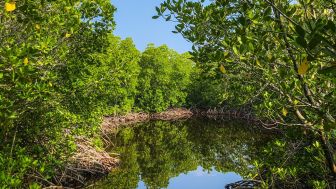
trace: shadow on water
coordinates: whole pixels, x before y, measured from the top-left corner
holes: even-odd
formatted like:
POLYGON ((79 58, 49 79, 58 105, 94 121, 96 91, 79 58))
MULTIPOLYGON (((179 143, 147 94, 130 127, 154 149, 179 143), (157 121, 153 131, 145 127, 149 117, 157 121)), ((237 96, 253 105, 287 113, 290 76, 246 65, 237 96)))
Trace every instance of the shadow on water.
POLYGON ((190 119, 192 120, 172 122, 158 121, 134 125, 120 130, 117 134, 115 140, 116 146, 113 151, 120 154, 121 163, 119 168, 110 173, 106 178, 96 183, 92 188, 116 188, 114 189, 157 188, 224 188, 225 185, 242 179, 250 174, 254 174, 256 171, 252 165, 253 160, 256 159, 263 146, 267 141, 271 140, 271 135, 263 134, 260 130, 248 125, 243 122, 219 122, 210 120, 190 119))

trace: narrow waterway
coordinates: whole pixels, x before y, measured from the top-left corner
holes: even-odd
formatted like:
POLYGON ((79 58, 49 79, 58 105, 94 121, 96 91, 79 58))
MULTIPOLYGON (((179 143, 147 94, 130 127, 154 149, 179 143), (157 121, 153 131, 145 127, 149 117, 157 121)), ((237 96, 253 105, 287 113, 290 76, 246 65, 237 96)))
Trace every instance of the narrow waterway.
POLYGON ((107 177, 99 181, 89 188, 142 189, 148 188, 153 189, 165 188, 174 189, 202 189, 206 188, 213 189, 223 189, 227 184, 241 180, 256 173, 253 161, 258 160, 263 146, 273 138, 270 134, 266 134, 246 123, 242 122, 229 122, 199 119, 190 119, 192 120, 171 122, 163 121, 158 121, 134 125, 123 128, 113 137, 111 137, 115 144, 112 151, 118 153, 121 161, 119 168, 110 173, 107 177))

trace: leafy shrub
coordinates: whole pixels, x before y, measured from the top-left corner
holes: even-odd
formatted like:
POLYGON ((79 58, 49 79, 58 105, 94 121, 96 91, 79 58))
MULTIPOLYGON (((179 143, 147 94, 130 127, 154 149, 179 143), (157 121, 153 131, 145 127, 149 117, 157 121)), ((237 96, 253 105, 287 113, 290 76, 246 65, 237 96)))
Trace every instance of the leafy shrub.
POLYGON ((152 112, 159 112, 172 107, 179 107, 185 104, 188 91, 188 87, 191 81, 190 76, 193 64, 189 59, 189 54, 183 54, 181 55, 165 46, 155 47, 153 45, 149 45, 143 53, 140 61, 141 71, 139 75, 139 82, 137 100, 137 106, 141 109, 152 112))
POLYGON ((29 180, 33 181, 37 178, 28 178, 28 173, 34 176, 37 172, 41 179, 51 180, 55 172, 66 158, 75 150, 74 138, 79 135, 94 133, 103 112, 96 109, 94 103, 98 99, 86 98, 85 104, 86 112, 79 108, 75 110, 76 104, 82 103, 82 96, 89 96, 90 92, 78 93, 91 86, 84 77, 88 70, 97 67, 96 71, 99 72, 99 61, 92 61, 93 54, 103 53, 109 44, 106 39, 114 26, 113 16, 114 8, 109 1, 105 0, 92 1, 88 0, 80 1, 40 0, 34 1, 28 1, 6 2, 0 1, 0 39, 1 43, 0 52, 0 130, 0 182, 1 187, 10 188, 21 188, 24 181, 29 180))

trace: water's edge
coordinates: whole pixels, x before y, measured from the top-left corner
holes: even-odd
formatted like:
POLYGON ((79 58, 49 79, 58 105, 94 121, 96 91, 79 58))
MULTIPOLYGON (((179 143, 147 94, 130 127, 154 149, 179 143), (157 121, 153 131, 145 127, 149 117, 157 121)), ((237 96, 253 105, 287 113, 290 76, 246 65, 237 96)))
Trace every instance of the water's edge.
POLYGON ((210 186, 215 183, 210 182, 212 176, 218 176, 222 178, 216 181, 222 188, 227 184, 247 178, 247 173, 253 169, 252 160, 256 158, 264 144, 268 140, 270 135, 266 134, 247 123, 242 121, 227 121, 193 117, 187 120, 171 121, 151 121, 143 123, 134 124, 130 126, 121 127, 117 132, 112 139, 115 145, 112 151, 119 153, 120 162, 119 166, 112 170, 108 176, 96 183, 93 188, 103 189, 104 188, 136 188, 140 189, 145 188, 184 188, 195 182, 189 180, 199 181, 199 183, 204 182, 210 186), (236 174, 236 179, 227 179, 226 172, 230 172, 236 174), (178 182, 180 187, 174 187, 178 182), (203 173, 200 169, 204 169, 203 173), (193 172, 196 171, 198 175, 193 172))
MULTIPOLYGON (((77 147, 77 152, 71 157, 66 169, 71 171, 71 178, 79 178, 75 179, 65 180, 64 186, 78 187, 82 187, 83 185, 87 185, 87 182, 93 179, 95 180, 103 177, 119 166, 119 160, 118 155, 110 153, 106 149, 110 150, 113 145, 110 140, 110 136, 117 132, 120 127, 123 126, 132 125, 138 123, 143 123, 155 120, 170 121, 186 120, 194 117, 212 119, 237 119, 239 120, 244 118, 231 116, 225 117, 229 114, 222 112, 222 113, 211 110, 203 111, 180 108, 178 109, 173 109, 160 113, 149 114, 147 113, 131 113, 121 116, 107 116, 103 118, 100 130, 100 134, 106 148, 102 149, 97 149, 92 142, 91 139, 83 138, 79 138, 76 143, 77 147)), ((256 124, 252 124, 255 129, 260 129, 268 132, 271 130, 266 130, 262 127, 256 124)), ((246 120, 250 121, 252 120, 245 119, 246 120)))

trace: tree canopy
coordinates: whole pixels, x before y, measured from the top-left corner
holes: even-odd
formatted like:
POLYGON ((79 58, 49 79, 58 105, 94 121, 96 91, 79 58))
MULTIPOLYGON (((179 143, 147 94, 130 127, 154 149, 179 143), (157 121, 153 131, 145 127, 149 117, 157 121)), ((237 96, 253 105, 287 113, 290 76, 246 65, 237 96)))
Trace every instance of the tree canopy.
MULTIPOLYGON (((35 188, 52 183, 62 185, 56 174, 65 169, 64 165, 76 150, 76 141, 83 136, 97 142, 96 149, 103 147, 99 130, 103 116, 124 114, 132 111, 158 112, 177 107, 209 108, 226 106, 231 107, 247 106, 252 107, 253 113, 266 128, 280 127, 286 131, 286 138, 274 142, 278 149, 277 154, 272 147, 266 146, 265 152, 269 157, 286 156, 290 149, 300 155, 294 157, 292 162, 266 161, 256 167, 271 169, 270 177, 277 176, 282 180, 289 180, 296 176, 310 175, 314 186, 324 185, 328 174, 336 177, 336 122, 336 40, 336 3, 332 0, 218 0, 214 1, 166 0, 156 7, 157 14, 152 17, 176 22, 175 31, 194 44, 192 52, 180 54, 165 45, 157 47, 150 43, 144 52, 139 52, 131 38, 122 39, 112 34, 115 26, 114 17, 115 7, 107 0, 62 1, 58 0, 30 0, 22 1, 2 0, 0 6, 0 188, 35 188), (302 167, 299 160, 312 162, 310 166, 302 167), (312 174, 310 170, 323 174, 323 176, 312 174)), ((178 143, 175 137, 163 139, 162 132, 167 125, 163 124, 159 130, 153 128, 152 132, 157 134, 157 150, 168 148, 162 142, 170 139, 173 146, 178 143)), ((168 171, 160 176, 163 183, 157 183, 148 176, 145 181, 159 187, 166 187, 168 175, 174 175, 168 171)), ((133 152, 140 146, 129 145, 129 161, 134 163, 137 155, 133 152)), ((135 171, 146 168, 131 164, 135 171)), ((171 153, 161 157, 169 159, 175 154, 171 153)), ((141 144, 145 151, 149 151, 145 144, 141 144)), ((143 161, 150 161, 147 156, 143 161)))
POLYGON ((192 70, 193 62, 189 58, 188 54, 183 54, 181 55, 166 46, 154 47, 153 45, 149 45, 147 49, 143 53, 139 63, 141 70, 139 77, 139 92, 137 98, 137 104, 141 109, 152 112, 159 112, 174 107, 180 107, 186 104, 186 99, 188 92, 188 88, 190 84, 190 75, 192 70))
POLYGON ((222 93, 227 96, 226 103, 245 104, 252 104, 254 110, 258 116, 267 120, 274 125, 298 127, 309 133, 305 136, 314 135, 317 143, 321 145, 325 155, 326 165, 332 174, 336 175, 335 152, 330 142, 334 144, 336 125, 335 121, 336 113, 335 79, 336 67, 335 62, 336 54, 335 37, 336 33, 335 14, 335 3, 330 0, 317 1, 301 0, 296 1, 264 0, 224 0, 207 2, 203 0, 199 1, 180 0, 176 1, 167 0, 156 8, 157 14, 154 19, 161 17, 168 21, 173 20, 176 24, 174 33, 180 33, 194 44, 192 55, 197 63, 204 64, 205 70, 212 73, 214 69, 219 73, 218 80, 226 80, 222 93))

